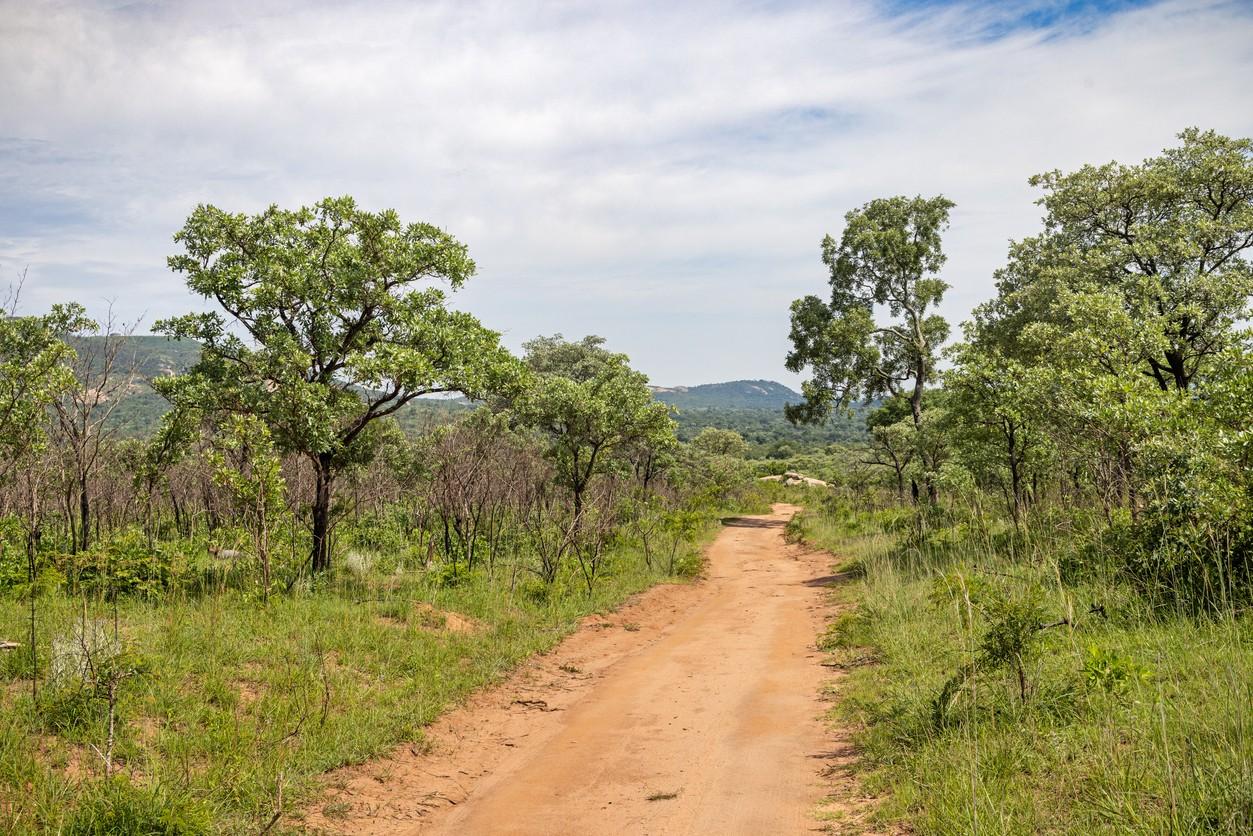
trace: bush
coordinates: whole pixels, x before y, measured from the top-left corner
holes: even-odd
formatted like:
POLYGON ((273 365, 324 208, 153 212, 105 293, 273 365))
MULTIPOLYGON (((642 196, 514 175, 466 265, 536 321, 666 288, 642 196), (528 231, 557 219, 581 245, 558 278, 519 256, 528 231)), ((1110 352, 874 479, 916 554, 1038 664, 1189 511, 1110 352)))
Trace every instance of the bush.
POLYGON ((15 516, 0 517, 0 590, 11 589, 16 586, 27 583, 29 578, 26 552, 25 535, 20 522, 15 516))
POLYGON ((187 799, 173 796, 160 784, 150 788, 137 786, 121 775, 93 785, 77 804, 61 831, 66 836, 192 836, 211 832, 209 812, 187 799))
POLYGON ((107 703, 97 697, 95 689, 80 682, 54 685, 45 688, 39 692, 39 704, 38 717, 44 729, 50 733, 60 735, 69 735, 84 729, 102 725, 106 720, 107 703))
POLYGON ((152 549, 142 531, 132 527, 89 552, 62 556, 59 560, 66 574, 85 592, 106 596, 119 595, 133 595, 150 598, 158 598, 174 584, 178 563, 182 562, 183 554, 163 548, 152 549))

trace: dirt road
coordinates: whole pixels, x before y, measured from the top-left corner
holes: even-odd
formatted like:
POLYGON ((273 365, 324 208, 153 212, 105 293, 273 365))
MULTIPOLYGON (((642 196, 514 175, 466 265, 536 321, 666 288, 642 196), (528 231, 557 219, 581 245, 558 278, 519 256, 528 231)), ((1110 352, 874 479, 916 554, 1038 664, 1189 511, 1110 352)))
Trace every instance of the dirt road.
POLYGON ((448 716, 431 730, 436 744, 431 753, 398 753, 396 758, 340 774, 334 809, 348 818, 308 822, 346 832, 401 834, 790 834, 821 830, 814 808, 831 790, 830 768, 848 757, 842 743, 823 726, 820 694, 826 674, 814 641, 822 627, 831 557, 784 544, 781 529, 796 508, 778 504, 771 515, 730 520, 710 549, 707 579, 697 584, 658 587, 608 618, 592 620, 558 647, 498 687, 448 716))

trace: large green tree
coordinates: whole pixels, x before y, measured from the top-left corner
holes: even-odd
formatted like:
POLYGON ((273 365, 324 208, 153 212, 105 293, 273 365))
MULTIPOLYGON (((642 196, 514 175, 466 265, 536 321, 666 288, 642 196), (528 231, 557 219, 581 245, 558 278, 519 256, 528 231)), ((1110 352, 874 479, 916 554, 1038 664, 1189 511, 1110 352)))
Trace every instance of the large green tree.
POLYGON ((313 569, 329 568, 334 483, 345 468, 370 460, 379 421, 419 396, 446 391, 479 397, 516 377, 516 363, 499 344, 498 336, 468 314, 447 309, 445 291, 427 283, 441 281, 456 290, 476 271, 466 247, 445 231, 426 223, 404 224, 393 210, 372 213, 359 208, 351 198, 341 196, 291 211, 272 206, 256 215, 229 213, 210 205, 199 205, 175 238, 185 251, 168 259, 171 268, 185 276, 190 289, 217 304, 221 311, 188 315, 158 323, 159 330, 174 338, 197 340, 203 347, 202 359, 187 375, 159 382, 161 391, 179 408, 204 414, 241 413, 257 415, 268 427, 279 450, 305 455, 312 465, 315 485, 311 511, 313 569))
POLYGON ((515 409, 522 422, 539 431, 548 441, 548 452, 563 486, 570 491, 575 521, 582 516, 585 494, 594 477, 610 469, 626 453, 637 453, 639 447, 666 448, 675 445, 675 428, 667 405, 654 400, 645 375, 631 368, 627 356, 605 350, 603 338, 592 336, 570 343, 559 335, 537 338, 525 344, 525 360, 533 375, 525 391, 515 402, 515 409))
POLYGON ((907 397, 914 428, 921 431, 924 392, 934 373, 938 351, 950 332, 946 321, 934 311, 948 285, 936 275, 946 261, 940 241, 954 203, 941 196, 930 198, 900 196, 875 200, 845 215, 845 228, 839 242, 827 235, 822 242, 822 257, 829 270, 830 301, 811 295, 795 301, 791 308, 791 349, 786 362, 788 370, 800 373, 809 368, 813 377, 802 384, 803 403, 786 407, 787 417, 795 423, 824 421, 834 409, 846 410, 854 401, 884 395, 907 397), (887 313, 886 323, 877 315, 887 313))
POLYGON ((799 373, 809 368, 814 376, 802 385, 805 402, 788 407, 787 414, 795 423, 825 420, 833 409, 844 409, 857 399, 908 393, 914 423, 921 423, 923 392, 933 372, 938 349, 949 334, 946 320, 931 311, 940 301, 948 285, 936 276, 945 261, 940 241, 954 203, 943 197, 897 197, 875 200, 845 215, 845 228, 839 242, 827 235, 822 242, 822 257, 829 270, 830 301, 811 295, 793 302, 791 320, 792 349, 787 358, 787 369, 799 373), (880 323, 875 314, 884 309, 892 321, 880 323))
POLYGON ((1109 306, 1134 323, 1141 335, 1141 369, 1162 389, 1187 390, 1207 360, 1231 345, 1234 324, 1247 317, 1253 285, 1253 268, 1246 255, 1253 247, 1253 141, 1190 128, 1179 135, 1182 144, 1134 166, 1112 163, 1085 166, 1070 174, 1054 171, 1033 177, 1030 183, 1043 188, 1044 232, 1011 247, 1011 263, 1000 275, 1000 298, 983 309, 983 319, 1006 318, 1007 330, 1020 330, 1031 319, 1050 321, 1066 332, 1084 326, 1067 313, 1109 306))
POLYGON ((1188 422, 1194 403, 1212 402, 1207 381, 1224 375, 1238 339, 1237 323, 1248 317, 1253 274, 1247 254, 1253 249, 1253 142, 1190 128, 1179 135, 1181 144, 1141 163, 1089 165, 1070 173, 1054 171, 1032 178, 1032 184, 1043 188, 1044 228, 1039 234, 1011 244, 1009 262, 997 274, 997 297, 976 309, 965 344, 954 353, 955 367, 946 379, 965 432, 965 453, 977 452, 979 436, 999 447, 1015 509, 1025 505, 1020 476, 1042 465, 1065 472, 1073 490, 1094 489, 1107 513, 1118 507, 1137 519, 1167 470, 1163 451, 1186 457, 1199 437, 1188 422))

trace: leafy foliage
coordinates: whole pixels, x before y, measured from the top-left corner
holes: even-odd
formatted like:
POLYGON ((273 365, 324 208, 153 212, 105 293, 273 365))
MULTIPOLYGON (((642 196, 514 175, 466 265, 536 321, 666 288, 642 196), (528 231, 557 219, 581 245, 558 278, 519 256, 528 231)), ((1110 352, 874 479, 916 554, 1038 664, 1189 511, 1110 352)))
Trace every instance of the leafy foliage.
POLYGON ((536 339, 526 344, 526 362, 534 375, 513 407, 522 423, 539 431, 548 441, 548 454, 557 471, 559 481, 570 490, 576 519, 582 511, 584 494, 595 476, 608 471, 631 447, 650 449, 667 447, 675 444, 674 425, 667 406, 652 399, 646 376, 631 369, 627 356, 605 351, 602 337, 588 337, 578 343, 569 343, 558 336, 536 339))
POLYGON ((895 197, 876 200, 845 215, 846 226, 839 242, 828 236, 822 242, 823 261, 829 269, 831 295, 829 303, 811 295, 792 303, 792 352, 788 355, 786 367, 795 373, 811 367, 814 377, 803 385, 804 403, 786 408, 788 417, 795 421, 821 421, 834 409, 845 409, 855 400, 902 392, 903 384, 912 381, 911 401, 916 419, 920 416, 922 393, 935 366, 936 352, 949 333, 945 319, 928 311, 940 302, 948 285, 935 276, 945 262, 940 240, 953 204, 942 196, 930 199, 895 197), (895 322, 880 325, 875 319, 876 306, 885 307, 895 322))
POLYGON ((217 303, 223 311, 188 315, 158 323, 159 329, 173 338, 195 340, 203 346, 202 358, 188 374, 159 381, 158 389, 180 410, 202 413, 244 412, 265 421, 279 449, 307 456, 316 468, 320 485, 313 501, 313 564, 317 570, 329 566, 328 534, 332 484, 342 469, 368 461, 373 453, 377 420, 392 414, 420 395, 453 391, 479 397, 516 377, 515 364, 498 343, 498 336, 467 314, 446 309, 444 292, 436 287, 412 288, 417 281, 443 280, 456 290, 476 269, 464 245, 431 224, 405 224, 390 210, 375 214, 359 209, 351 198, 335 198, 298 210, 268 209, 254 217, 228 213, 211 206, 199 206, 176 237, 186 251, 169 259, 171 268, 186 275, 189 289, 217 303), (241 328, 253 342, 249 346, 230 326, 241 328))
POLYGON ((88 322, 80 305, 54 306, 49 314, 41 316, 0 316, 0 476, 8 475, 15 464, 46 439, 44 413, 56 396, 73 384, 73 378, 64 363, 73 356, 73 350, 59 337, 86 326, 88 322))

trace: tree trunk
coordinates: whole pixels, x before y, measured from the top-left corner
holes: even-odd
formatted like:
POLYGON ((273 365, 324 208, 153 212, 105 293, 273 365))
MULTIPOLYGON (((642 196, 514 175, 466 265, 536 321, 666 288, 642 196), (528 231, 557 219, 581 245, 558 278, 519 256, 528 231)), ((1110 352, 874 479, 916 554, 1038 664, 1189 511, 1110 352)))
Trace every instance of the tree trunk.
POLYGON ((268 515, 267 504, 265 500, 265 492, 261 491, 259 495, 257 510, 258 526, 256 541, 256 547, 261 564, 263 585, 263 602, 268 602, 268 598, 271 582, 268 527, 268 515))
POLYGON ((922 402, 925 384, 925 371, 920 365, 915 371, 915 384, 910 397, 911 412, 915 428, 920 430, 922 422, 922 402))
MULTIPOLYGON (((921 433, 922 423, 922 402, 925 389, 926 371, 925 361, 920 359, 917 363, 914 370, 914 385, 910 398, 911 412, 916 431, 921 433)), ((938 491, 932 479, 928 476, 924 480, 927 498, 932 505, 938 501, 938 491)), ((914 489, 914 499, 916 503, 919 497, 916 483, 914 489)), ((920 357, 925 356, 920 350, 920 357)), ((924 465, 927 463, 924 456, 924 465)))
POLYGON ((312 507, 312 536, 311 565, 314 573, 329 570, 331 565, 330 540, 330 521, 332 497, 333 474, 328 456, 320 456, 314 460, 315 472, 315 494, 312 507))
POLYGON ((38 711, 38 682, 37 625, 37 592, 35 587, 36 577, 36 549, 33 522, 26 538, 26 546, 28 566, 28 579, 30 584, 29 605, 29 632, 31 671, 31 695, 36 711, 38 711))
POLYGON ((71 483, 67 480, 64 486, 63 506, 69 535, 70 554, 77 554, 78 549, 79 537, 77 529, 74 509, 73 494, 74 489, 71 483))
POLYGON ((89 480, 87 472, 81 472, 79 481, 80 550, 85 552, 89 549, 91 537, 90 516, 89 480))
POLYGON ((1008 456, 1008 462, 1011 479, 1011 495, 1010 510, 1013 524, 1016 530, 1020 527, 1020 519, 1022 507, 1022 476, 1020 470, 1016 434, 1012 429, 1007 432, 1008 456))
POLYGON ((1167 351, 1166 356, 1175 386, 1178 391, 1187 391, 1190 383, 1190 378, 1187 373, 1183 356, 1181 352, 1177 351, 1167 351))

